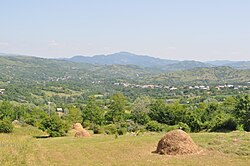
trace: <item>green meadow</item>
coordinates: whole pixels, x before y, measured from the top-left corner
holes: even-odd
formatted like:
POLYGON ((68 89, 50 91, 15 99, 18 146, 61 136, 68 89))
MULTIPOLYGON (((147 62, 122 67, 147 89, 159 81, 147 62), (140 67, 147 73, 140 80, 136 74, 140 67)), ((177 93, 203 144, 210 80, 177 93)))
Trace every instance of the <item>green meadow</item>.
POLYGON ((165 133, 145 133, 137 136, 130 134, 116 137, 113 135, 94 135, 90 138, 75 138, 71 132, 65 137, 50 138, 42 137, 47 135, 34 127, 26 126, 28 127, 16 127, 13 133, 9 134, 0 134, 0 162, 2 166, 23 165, 34 166, 63 165, 67 166, 72 165, 76 166, 89 165, 198 165, 217 165, 225 165, 229 166, 250 165, 250 133, 237 131, 228 133, 190 133, 190 135, 196 144, 201 148, 199 154, 170 156, 152 153, 156 148, 158 142, 165 133))

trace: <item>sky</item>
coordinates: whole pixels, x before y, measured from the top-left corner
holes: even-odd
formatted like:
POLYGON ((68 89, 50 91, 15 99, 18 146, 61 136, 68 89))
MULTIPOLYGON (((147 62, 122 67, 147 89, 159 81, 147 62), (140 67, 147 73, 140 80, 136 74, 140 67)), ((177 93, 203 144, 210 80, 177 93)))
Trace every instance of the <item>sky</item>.
POLYGON ((202 61, 213 60, 250 60, 250 0, 0 0, 0 52, 52 58, 59 57, 71 57, 77 55, 85 55, 89 56, 99 54, 108 54, 123 51, 130 52, 141 55, 148 55, 165 59, 188 60, 198 60, 202 61))

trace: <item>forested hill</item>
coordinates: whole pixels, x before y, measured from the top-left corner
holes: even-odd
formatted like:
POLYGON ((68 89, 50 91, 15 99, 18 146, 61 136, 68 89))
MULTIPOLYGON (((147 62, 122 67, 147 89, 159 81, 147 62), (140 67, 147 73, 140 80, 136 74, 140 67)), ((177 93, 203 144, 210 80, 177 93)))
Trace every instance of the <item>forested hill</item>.
POLYGON ((163 59, 151 57, 152 56, 139 55, 127 52, 119 52, 117 53, 105 55, 85 56, 75 56, 71 58, 66 58, 63 60, 80 63, 86 63, 104 65, 112 65, 116 64, 123 65, 136 65, 142 67, 152 68, 156 68, 162 71, 170 71, 183 70, 190 69, 198 67, 209 67, 226 66, 231 67, 237 69, 250 69, 250 62, 248 61, 226 61, 220 60, 203 62, 191 60, 187 61, 187 60, 182 61, 176 60, 163 59))
POLYGON ((177 71, 168 73, 160 74, 159 75, 148 78, 149 81, 152 82, 160 84, 166 82, 164 83, 168 83, 172 85, 181 85, 185 84, 185 85, 189 84, 192 85, 197 84, 195 85, 204 84, 206 85, 231 84, 246 83, 250 81, 250 70, 239 70, 229 67, 215 67, 211 68, 196 68, 188 70, 177 71))
MULTIPOLYGON (((26 81, 36 82, 43 81, 51 81, 55 80, 59 81, 74 80, 84 80, 88 82, 90 81, 103 80, 119 79, 125 81, 131 80, 136 81, 148 83, 160 83, 164 84, 169 83, 173 83, 180 84, 178 83, 197 82, 202 82, 206 81, 209 83, 224 83, 241 82, 245 82, 250 80, 250 75, 249 70, 239 70, 229 67, 198 68, 194 68, 189 70, 185 70, 170 72, 163 72, 157 69, 147 68, 143 68, 138 66, 132 65, 95 65, 84 63, 80 63, 70 62, 62 60, 48 59, 34 57, 22 56, 0 56, 0 66, 1 74, 0 78, 2 82, 7 81, 20 82, 21 80, 26 81)), ((186 67, 182 63, 183 69, 186 67)), ((194 63, 192 62, 187 62, 188 63, 194 63)), ((179 64, 183 62, 179 62, 179 64)))
MULTIPOLYGON (((30 102, 38 104, 45 103, 46 98, 53 97, 53 100, 62 103, 76 101, 81 102, 85 100, 87 96, 95 94, 104 94, 108 95, 117 91, 121 91, 131 96, 135 97, 141 93, 149 95, 149 89, 144 89, 139 92, 132 87, 141 87, 144 85, 160 85, 159 87, 167 86, 200 85, 229 84, 233 83, 240 84, 247 84, 250 80, 250 70, 239 70, 228 67, 202 68, 196 68, 188 70, 169 72, 163 72, 156 68, 144 68, 133 65, 95 65, 91 64, 70 62, 63 60, 59 60, 20 56, 0 56, 0 69, 1 73, 0 78, 0 89, 5 89, 4 93, 0 95, 0 100, 11 100, 21 102, 30 102)), ((163 92, 159 88, 156 94, 154 91, 150 92, 151 95, 159 96, 163 92)))
POLYGON ((64 60, 75 62, 81 62, 94 64, 109 65, 115 64, 126 65, 135 65, 143 67, 153 67, 166 65, 171 64, 177 63, 180 61, 174 60, 161 59, 143 55, 138 55, 127 52, 119 52, 117 53, 106 55, 96 55, 92 57, 86 56, 75 56, 71 58, 67 58, 64 60))
MULTIPOLYGON (((168 84, 178 84, 206 82, 209 83, 233 83, 250 81, 250 70, 238 70, 230 67, 226 67, 200 68, 202 67, 185 70, 170 72, 165 72, 161 71, 157 68, 144 68, 133 65, 96 65, 84 63, 78 63, 61 60, 39 58, 35 57, 17 56, 0 56, 0 67, 1 73, 0 80, 2 83, 7 81, 16 82, 39 82, 46 81, 44 82, 57 81, 79 81, 88 83, 95 81, 112 80, 113 82, 120 81, 125 81, 140 82, 145 84, 149 83, 168 84)), ((188 68, 181 62, 177 63, 182 67, 182 69, 188 68)), ((171 67, 176 68, 177 66, 173 64, 171 67)), ((195 63, 187 61, 186 63, 195 63)), ((200 65, 196 62, 198 67, 200 65)))
POLYGON ((26 81, 51 81, 55 80, 59 81, 74 80, 79 80, 88 82, 97 80, 118 78, 122 78, 133 79, 142 76, 147 75, 151 75, 151 73, 155 73, 151 70, 148 70, 137 66, 129 65, 95 65, 84 63, 79 64, 79 63, 70 62, 62 60, 47 59, 34 57, 18 56, 0 56, 0 66, 1 74, 0 81, 7 81, 18 82, 21 80, 26 81))
POLYGON ((75 62, 82 63, 98 64, 103 65, 112 65, 116 64, 123 65, 136 65, 142 67, 152 68, 157 69, 163 71, 173 71, 185 69, 189 69, 197 67, 213 67, 213 65, 201 62, 195 61, 184 61, 172 60, 156 58, 148 56, 142 55, 138 55, 127 52, 118 52, 120 53, 116 53, 107 55, 96 55, 92 57, 82 56, 77 56, 70 58, 64 60, 75 62))

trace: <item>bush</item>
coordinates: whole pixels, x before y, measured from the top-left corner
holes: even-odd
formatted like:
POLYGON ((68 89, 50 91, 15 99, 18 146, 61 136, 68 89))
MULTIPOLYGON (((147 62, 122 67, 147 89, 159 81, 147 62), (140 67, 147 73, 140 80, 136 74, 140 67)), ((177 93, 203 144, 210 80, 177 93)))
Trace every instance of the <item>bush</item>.
POLYGON ((215 116, 212 120, 211 125, 210 127, 211 131, 229 131, 236 130, 237 126, 237 123, 235 119, 229 115, 227 114, 219 114, 215 116))
POLYGON ((191 130, 189 126, 185 123, 181 122, 179 122, 177 126, 177 128, 182 130, 186 132, 190 132, 191 130))
POLYGON ((96 134, 102 134, 106 131, 103 130, 105 129, 101 127, 102 126, 96 125, 93 127, 93 133, 96 134))
POLYGON ((117 129, 118 136, 119 135, 123 135, 127 133, 127 129, 125 128, 121 128, 117 129))
POLYGON ((244 130, 249 132, 250 130, 250 119, 248 119, 244 122, 243 126, 244 130))
POLYGON ((43 130, 43 131, 47 131, 47 133, 48 133, 50 137, 56 137, 65 136, 69 128, 64 122, 65 121, 61 120, 58 116, 55 116, 51 117, 43 119, 41 123, 39 128, 43 130))
POLYGON ((244 128, 242 124, 238 124, 236 128, 236 130, 243 131, 244 131, 244 128))
POLYGON ((149 131, 153 131, 157 132, 165 130, 164 129, 164 125, 161 124, 156 121, 149 121, 146 126, 146 129, 149 131))
POLYGON ((146 128, 145 130, 145 125, 141 125, 137 123, 136 123, 133 121, 128 121, 127 126, 127 131, 130 132, 135 132, 140 133, 141 132, 145 132, 146 128))
POLYGON ((13 127, 12 123, 8 120, 0 120, 0 133, 11 133, 13 131, 13 127))
POLYGON ((91 126, 92 125, 90 121, 88 120, 84 121, 82 124, 83 128, 85 128, 89 129, 91 126))
POLYGON ((117 132, 117 128, 115 124, 111 124, 104 126, 104 130, 106 134, 116 134, 117 132))
POLYGON ((27 118, 26 120, 25 118, 25 123, 32 126, 36 126, 37 128, 38 124, 38 123, 36 119, 34 118, 27 118))

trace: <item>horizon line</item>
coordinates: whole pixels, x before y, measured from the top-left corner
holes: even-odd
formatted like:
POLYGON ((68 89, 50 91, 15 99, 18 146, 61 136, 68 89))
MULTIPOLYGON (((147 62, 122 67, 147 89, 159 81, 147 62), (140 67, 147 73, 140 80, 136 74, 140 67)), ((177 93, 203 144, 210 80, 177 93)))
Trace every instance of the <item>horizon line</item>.
POLYGON ((0 56, 19 56, 30 57, 34 57, 48 59, 69 59, 78 56, 84 57, 88 57, 103 56, 109 56, 114 54, 125 53, 132 54, 136 56, 144 56, 152 58, 164 60, 179 61, 192 61, 205 62, 222 61, 239 62, 250 62, 250 60, 239 60, 221 59, 215 59, 207 60, 189 59, 174 59, 159 57, 151 56, 153 55, 138 54, 127 51, 120 51, 116 52, 103 54, 99 54, 85 55, 81 54, 70 56, 59 57, 45 56, 33 55, 22 53, 12 53, 0 52, 0 56))

